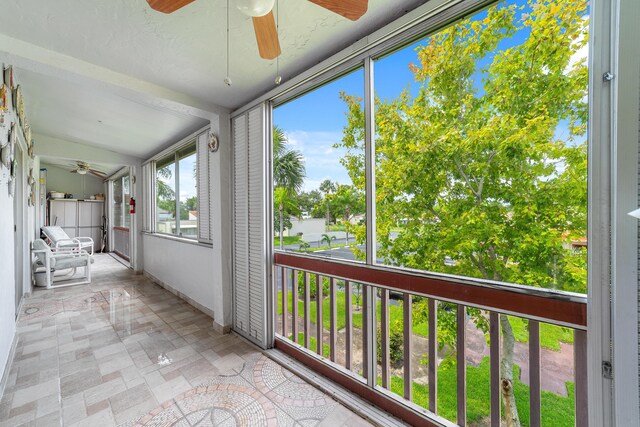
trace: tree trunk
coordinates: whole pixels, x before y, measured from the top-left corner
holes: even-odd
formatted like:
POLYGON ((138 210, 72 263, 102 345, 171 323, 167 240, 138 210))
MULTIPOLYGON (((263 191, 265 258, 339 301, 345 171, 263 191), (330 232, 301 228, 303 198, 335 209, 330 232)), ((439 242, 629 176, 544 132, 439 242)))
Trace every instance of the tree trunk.
POLYGON ((326 218, 326 227, 325 227, 327 232, 329 231, 330 227, 330 213, 329 206, 327 203, 326 218))
POLYGON ((500 364, 501 384, 501 391, 504 408, 504 413, 505 425, 508 427, 520 427, 520 422, 516 405, 514 392, 513 367, 515 339, 513 331, 507 316, 505 315, 500 315, 500 321, 502 332, 502 355, 500 364))
POLYGON ((279 244, 281 251, 284 247, 283 242, 283 233, 284 229, 283 222, 283 206, 282 202, 279 206, 279 226, 280 246, 279 244))

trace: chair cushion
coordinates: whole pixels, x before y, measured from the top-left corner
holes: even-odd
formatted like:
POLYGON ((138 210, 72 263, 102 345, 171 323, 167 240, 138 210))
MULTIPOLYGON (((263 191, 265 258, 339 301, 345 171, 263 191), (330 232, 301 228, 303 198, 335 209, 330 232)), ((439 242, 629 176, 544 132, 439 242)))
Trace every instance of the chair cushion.
MULTIPOLYGON (((87 256, 71 256, 71 255, 67 257, 58 257, 56 260, 56 269, 59 270, 67 269, 71 268, 84 267, 87 265, 87 256)), ((91 263, 93 263, 93 258, 89 258, 91 263)))
POLYGON ((55 244, 58 240, 70 239, 70 238, 63 229, 59 226, 47 226, 42 228, 43 233, 55 244))

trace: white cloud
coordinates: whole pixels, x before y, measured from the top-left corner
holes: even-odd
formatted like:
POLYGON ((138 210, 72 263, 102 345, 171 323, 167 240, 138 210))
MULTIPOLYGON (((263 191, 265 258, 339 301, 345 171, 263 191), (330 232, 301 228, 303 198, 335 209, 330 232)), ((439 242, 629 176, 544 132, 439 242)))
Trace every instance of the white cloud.
POLYGON ((328 179, 341 184, 352 184, 345 168, 340 163, 340 158, 345 154, 345 150, 340 148, 334 148, 335 144, 341 141, 342 137, 342 132, 313 132, 298 130, 285 132, 290 147, 298 150, 304 155, 307 176, 303 186, 303 191, 309 191, 317 189, 322 181, 328 179))

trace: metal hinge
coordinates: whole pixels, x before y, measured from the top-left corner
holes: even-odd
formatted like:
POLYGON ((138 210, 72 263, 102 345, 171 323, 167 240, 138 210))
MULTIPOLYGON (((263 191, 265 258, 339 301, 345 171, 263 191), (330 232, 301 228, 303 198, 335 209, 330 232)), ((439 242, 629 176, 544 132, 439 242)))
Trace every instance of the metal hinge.
POLYGON ((608 82, 613 80, 614 76, 611 72, 608 71, 603 74, 603 80, 608 82))
POLYGON ((602 373, 604 378, 607 379, 613 379, 613 371, 611 362, 607 361, 603 361, 602 364, 602 373))

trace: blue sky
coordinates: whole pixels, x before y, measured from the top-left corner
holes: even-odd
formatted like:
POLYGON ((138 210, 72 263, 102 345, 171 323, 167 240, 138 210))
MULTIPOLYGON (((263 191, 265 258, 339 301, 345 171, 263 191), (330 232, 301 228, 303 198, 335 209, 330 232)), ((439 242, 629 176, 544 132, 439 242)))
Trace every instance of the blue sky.
MULTIPOLYGON (((340 92, 364 97, 364 71, 360 69, 350 74, 274 109, 274 123, 284 131, 291 147, 301 151, 305 159, 307 177, 303 188, 304 192, 316 189, 323 180, 328 179, 343 184, 351 184, 351 180, 339 160, 344 154, 344 150, 332 147, 342 139, 342 131, 346 123, 346 105, 339 97, 340 92)), ((409 63, 418 63, 416 48, 425 43, 426 39, 415 43, 375 62, 374 69, 376 94, 384 100, 397 97, 405 88, 410 87, 412 94, 416 93, 418 86, 414 81, 413 74, 409 69, 409 63)), ((499 46, 501 50, 521 43, 528 35, 528 31, 519 31, 513 38, 503 40, 499 46)), ((556 133, 559 137, 566 132, 566 124, 560 127, 556 133)), ((475 19, 483 19, 486 15, 486 11, 475 14, 475 19)), ((525 0, 516 0, 516 5, 527 5, 525 0)), ((581 57, 586 57, 586 50, 579 53, 581 57)), ((480 75, 476 79, 480 87, 480 75)))

